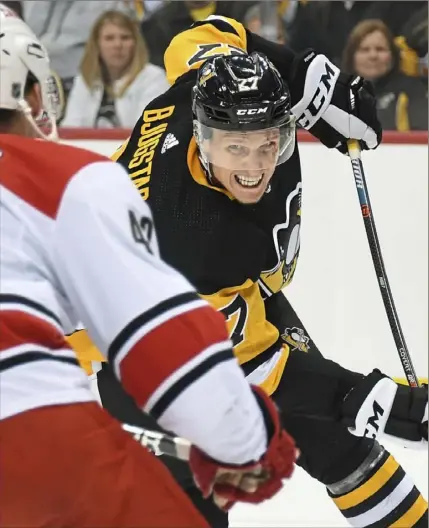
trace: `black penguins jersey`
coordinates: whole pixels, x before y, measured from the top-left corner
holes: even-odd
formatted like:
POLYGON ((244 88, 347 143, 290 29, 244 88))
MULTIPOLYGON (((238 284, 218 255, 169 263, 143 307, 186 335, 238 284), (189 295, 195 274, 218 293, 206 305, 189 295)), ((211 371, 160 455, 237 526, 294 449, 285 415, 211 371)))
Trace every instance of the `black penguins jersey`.
POLYGON ((259 366, 261 375, 257 380, 270 394, 276 389, 287 359, 288 347, 282 344, 278 329, 267 318, 264 301, 291 282, 295 269, 299 250, 299 235, 301 211, 301 184, 299 159, 297 148, 291 159, 277 168, 272 179, 270 188, 259 203, 252 205, 239 204, 226 190, 210 185, 201 166, 193 133, 191 96, 196 77, 195 69, 206 58, 214 53, 240 53, 246 49, 246 32, 239 22, 216 18, 199 24, 175 37, 165 55, 167 74, 174 85, 145 108, 129 139, 113 156, 128 172, 143 198, 151 207, 159 239, 161 256, 182 273, 195 285, 200 294, 225 316, 238 360, 247 372, 259 366))
MULTIPOLYGON (((173 84, 169 90, 150 103, 143 111, 130 137, 112 157, 125 167, 144 200, 148 201, 154 216, 162 257, 179 270, 194 284, 201 295, 225 315, 238 360, 247 374, 252 373, 251 382, 260 384, 271 394, 277 386, 287 360, 289 350, 280 336, 284 331, 278 313, 284 296, 275 294, 292 281, 298 256, 301 209, 301 184, 299 159, 297 148, 291 159, 276 168, 269 191, 257 205, 240 205, 227 191, 210 185, 202 169, 193 135, 192 112, 192 91, 199 66, 208 58, 218 54, 229 54, 259 51, 266 54, 278 69, 286 83, 291 75, 294 53, 288 48, 268 41, 249 32, 237 21, 223 17, 212 16, 176 36, 164 54, 168 80, 173 84)), ((81 359, 98 361, 100 357, 82 346, 81 331, 67 338, 81 359)))

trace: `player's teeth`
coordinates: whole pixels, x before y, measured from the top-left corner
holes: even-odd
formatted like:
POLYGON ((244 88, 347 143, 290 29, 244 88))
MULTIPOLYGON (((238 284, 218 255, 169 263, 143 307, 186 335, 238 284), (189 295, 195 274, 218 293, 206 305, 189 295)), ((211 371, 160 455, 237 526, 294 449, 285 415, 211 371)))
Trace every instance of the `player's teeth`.
POLYGON ((255 187, 259 185, 263 178, 263 175, 256 179, 252 179, 247 177, 239 176, 241 175, 236 175, 236 178, 241 185, 249 187, 255 187))

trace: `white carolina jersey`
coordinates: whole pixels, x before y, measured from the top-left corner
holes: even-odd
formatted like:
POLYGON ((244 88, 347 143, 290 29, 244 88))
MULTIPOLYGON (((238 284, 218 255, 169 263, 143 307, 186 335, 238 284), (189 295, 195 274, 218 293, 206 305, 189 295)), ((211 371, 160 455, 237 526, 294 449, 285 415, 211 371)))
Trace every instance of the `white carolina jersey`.
POLYGON ((163 427, 187 438, 216 459, 235 464, 260 458, 266 449, 266 433, 261 412, 232 353, 223 317, 198 296, 190 283, 160 259, 151 213, 121 166, 91 152, 49 142, 0 134, 0 226, 1 230, 0 357, 0 418, 4 419, 33 408, 94 400, 87 377, 64 338, 81 320, 96 345, 111 363, 118 378, 140 407, 154 416, 163 427))

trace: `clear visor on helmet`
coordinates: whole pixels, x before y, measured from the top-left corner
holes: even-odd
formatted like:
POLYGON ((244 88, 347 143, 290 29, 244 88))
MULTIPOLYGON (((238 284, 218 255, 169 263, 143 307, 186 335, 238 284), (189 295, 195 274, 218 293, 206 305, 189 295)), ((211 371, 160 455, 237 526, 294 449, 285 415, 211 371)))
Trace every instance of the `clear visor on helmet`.
POLYGON ((196 123, 198 141, 200 152, 204 160, 214 166, 232 170, 239 170, 256 171, 272 169, 277 165, 284 162, 292 155, 295 145, 295 121, 293 117, 286 123, 277 127, 248 131, 223 130, 196 123))

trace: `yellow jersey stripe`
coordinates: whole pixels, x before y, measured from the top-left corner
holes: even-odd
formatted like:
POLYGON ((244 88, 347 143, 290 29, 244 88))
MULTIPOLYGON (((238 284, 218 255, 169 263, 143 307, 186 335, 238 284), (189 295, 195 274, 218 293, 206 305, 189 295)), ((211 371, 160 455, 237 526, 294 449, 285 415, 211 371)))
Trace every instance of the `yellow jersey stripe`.
POLYGON ((389 526, 392 528, 408 528, 414 526, 417 522, 424 514, 428 508, 428 504, 426 500, 420 495, 408 511, 392 524, 389 526))
POLYGON ((121 155, 122 155, 126 148, 128 144, 129 140, 129 137, 124 143, 120 145, 120 146, 110 157, 111 160, 113 161, 117 161, 121 155))
POLYGON ((360 504, 382 488, 390 479, 399 467, 398 463, 391 455, 387 460, 371 478, 356 489, 347 494, 333 499, 338 508, 342 510, 348 509, 360 504))
POLYGON ((246 53, 247 49, 247 35, 244 26, 240 23, 230 18, 218 16, 213 16, 199 23, 189 29, 178 34, 173 38, 164 55, 164 61, 168 82, 172 85, 179 77, 192 69, 198 69, 204 61, 211 57, 219 55, 228 55, 239 52, 246 53))

